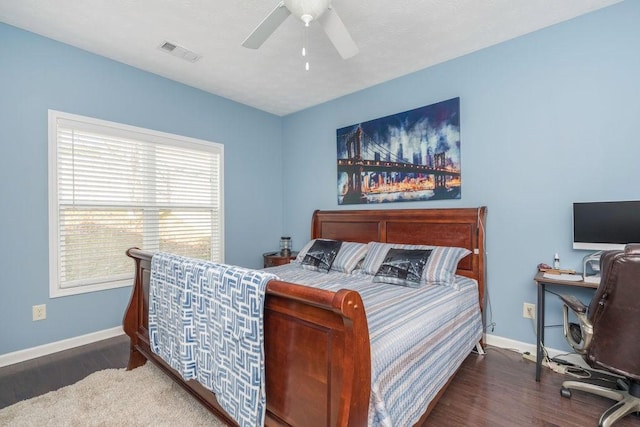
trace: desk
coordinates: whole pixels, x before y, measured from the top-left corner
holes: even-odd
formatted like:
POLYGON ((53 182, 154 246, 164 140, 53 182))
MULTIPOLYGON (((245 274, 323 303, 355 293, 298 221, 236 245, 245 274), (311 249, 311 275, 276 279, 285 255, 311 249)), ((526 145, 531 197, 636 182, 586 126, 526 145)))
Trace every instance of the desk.
POLYGON ((575 287, 596 289, 600 284, 581 281, 573 281, 561 280, 545 277, 543 272, 539 272, 534 276, 534 281, 538 287, 537 292, 537 312, 536 316, 537 320, 536 364, 536 381, 540 381, 541 368, 543 357, 544 330, 545 326, 544 316, 545 310, 545 293, 547 285, 554 285, 575 287))

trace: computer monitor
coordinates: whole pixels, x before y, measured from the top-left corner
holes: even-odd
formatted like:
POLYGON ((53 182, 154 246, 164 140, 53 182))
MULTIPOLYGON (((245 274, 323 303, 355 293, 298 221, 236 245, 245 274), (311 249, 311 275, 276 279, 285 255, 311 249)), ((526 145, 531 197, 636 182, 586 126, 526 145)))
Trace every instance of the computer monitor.
POLYGON ((580 249, 598 251, 602 250, 623 249, 627 243, 640 243, 640 201, 615 201, 613 202, 582 202, 573 204, 573 249, 580 249))

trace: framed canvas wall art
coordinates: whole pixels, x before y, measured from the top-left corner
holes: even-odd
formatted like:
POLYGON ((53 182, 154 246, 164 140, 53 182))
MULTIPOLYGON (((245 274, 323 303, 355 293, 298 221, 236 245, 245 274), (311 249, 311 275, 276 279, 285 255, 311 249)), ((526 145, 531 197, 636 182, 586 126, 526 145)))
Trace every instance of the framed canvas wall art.
POLYGON ((362 204, 451 199, 461 199, 460 127, 460 103, 458 97, 449 100, 342 128, 337 130, 337 180, 338 204, 362 204))

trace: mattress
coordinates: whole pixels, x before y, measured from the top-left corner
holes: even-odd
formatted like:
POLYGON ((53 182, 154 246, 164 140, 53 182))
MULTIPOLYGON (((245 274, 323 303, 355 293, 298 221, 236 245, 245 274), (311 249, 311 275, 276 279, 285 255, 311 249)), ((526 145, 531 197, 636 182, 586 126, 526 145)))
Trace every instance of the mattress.
POLYGON ((294 263, 265 269, 282 280, 333 291, 348 289, 359 292, 364 302, 370 335, 372 380, 368 420, 369 426, 405 426, 415 424, 439 391, 455 373, 469 353, 482 338, 482 322, 479 308, 477 282, 466 277, 456 276, 457 289, 439 285, 427 285, 417 288, 372 282, 373 276, 356 272, 349 274, 332 271, 327 273, 305 270, 299 264, 294 263))

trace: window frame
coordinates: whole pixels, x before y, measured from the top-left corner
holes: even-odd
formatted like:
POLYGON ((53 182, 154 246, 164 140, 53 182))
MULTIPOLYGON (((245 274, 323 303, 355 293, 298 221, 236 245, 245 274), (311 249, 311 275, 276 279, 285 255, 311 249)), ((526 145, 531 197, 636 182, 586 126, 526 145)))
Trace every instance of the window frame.
MULTIPOLYGON (((212 223, 213 227, 219 230, 218 245, 211 247, 212 254, 217 251, 220 257, 219 262, 224 262, 225 247, 224 224, 224 145, 219 143, 113 122, 49 109, 48 114, 48 202, 49 252, 49 294, 51 298, 67 296, 119 288, 133 285, 134 270, 132 265, 131 274, 124 275, 115 273, 112 281, 92 284, 81 284, 71 287, 63 287, 60 278, 60 240, 61 228, 59 212, 61 205, 58 182, 58 123, 59 119, 79 122, 88 126, 111 130, 113 133, 105 132, 107 136, 118 137, 125 136, 145 143, 165 145, 175 148, 186 148, 211 152, 219 157, 218 178, 219 187, 217 212, 219 216, 219 222, 212 223)), ((143 213, 145 225, 142 229, 146 229, 148 212, 154 208, 147 208, 143 213)), ((148 241, 149 235, 143 231, 143 242, 148 241)), ((102 206, 102 208, 122 208, 117 205, 102 206)), ((86 279, 77 279, 81 282, 86 279)))

